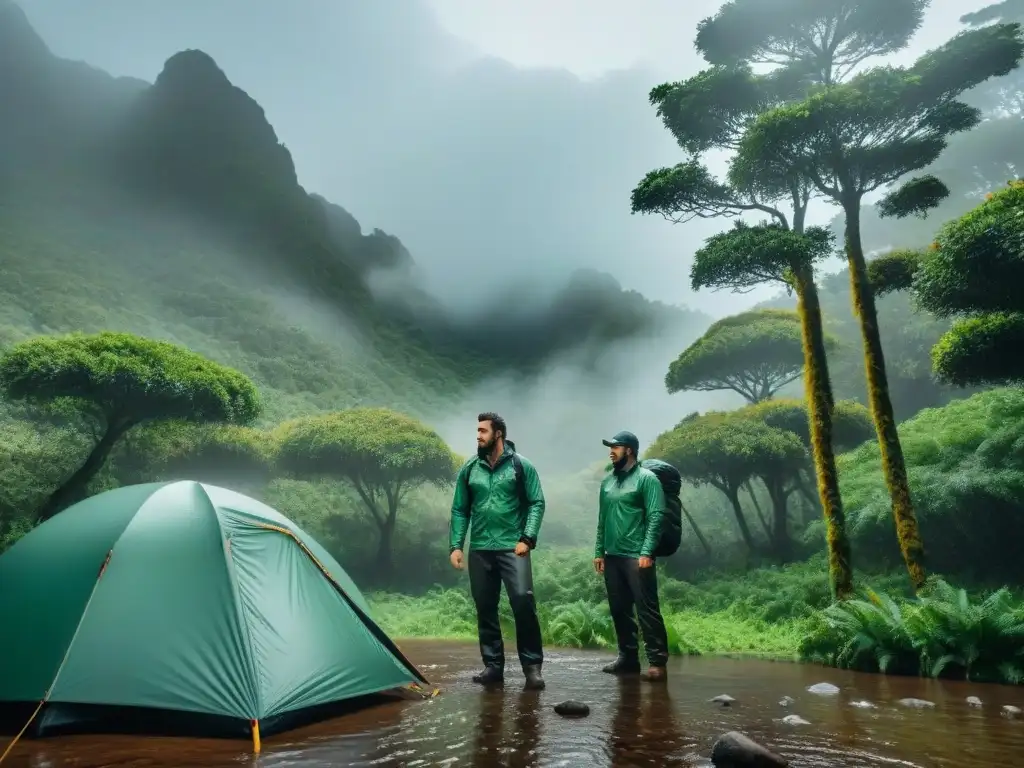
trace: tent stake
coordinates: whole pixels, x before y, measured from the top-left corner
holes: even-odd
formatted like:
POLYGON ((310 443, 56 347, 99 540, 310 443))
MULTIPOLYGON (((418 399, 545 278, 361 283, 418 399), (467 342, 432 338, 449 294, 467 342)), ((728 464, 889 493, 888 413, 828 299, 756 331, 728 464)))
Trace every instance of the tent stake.
POLYGON ((259 721, 254 719, 251 723, 253 746, 253 750, 255 754, 261 754, 261 741, 259 725, 259 721))

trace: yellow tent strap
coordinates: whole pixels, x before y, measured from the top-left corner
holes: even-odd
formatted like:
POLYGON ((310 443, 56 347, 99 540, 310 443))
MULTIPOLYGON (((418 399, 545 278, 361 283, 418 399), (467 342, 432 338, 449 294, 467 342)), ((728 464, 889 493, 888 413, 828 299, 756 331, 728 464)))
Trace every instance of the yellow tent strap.
POLYGON ((261 754, 261 739, 260 734, 259 721, 254 719, 251 722, 253 746, 253 750, 255 754, 261 754))
POLYGON ((28 729, 39 713, 45 703, 45 699, 40 701, 36 708, 29 719, 18 733, 8 745, 0 757, 0 765, 5 760, 23 735, 28 729))

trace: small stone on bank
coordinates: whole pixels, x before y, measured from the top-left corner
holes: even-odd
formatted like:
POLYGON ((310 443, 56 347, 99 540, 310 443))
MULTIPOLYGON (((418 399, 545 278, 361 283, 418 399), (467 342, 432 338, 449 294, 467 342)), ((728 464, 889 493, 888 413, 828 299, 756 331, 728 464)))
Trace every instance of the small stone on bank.
POLYGON ((970 696, 966 698, 966 703, 970 706, 976 708, 982 708, 983 704, 982 700, 976 696, 970 696))
POLYGON ((722 735, 714 744, 711 754, 711 760, 716 768, 785 768, 789 765, 786 760, 770 751, 743 734, 735 731, 731 731, 722 735))
POLYGON ((723 694, 716 696, 709 700, 712 703, 716 703, 723 707, 729 707, 735 702, 734 698, 726 694, 723 694))
POLYGON ((590 714, 590 708, 587 704, 573 700, 567 700, 554 705, 554 711, 561 716, 570 717, 584 717, 590 714))
POLYGON ((823 682, 811 686, 806 689, 809 693, 821 695, 835 695, 839 693, 840 689, 831 683, 823 682))

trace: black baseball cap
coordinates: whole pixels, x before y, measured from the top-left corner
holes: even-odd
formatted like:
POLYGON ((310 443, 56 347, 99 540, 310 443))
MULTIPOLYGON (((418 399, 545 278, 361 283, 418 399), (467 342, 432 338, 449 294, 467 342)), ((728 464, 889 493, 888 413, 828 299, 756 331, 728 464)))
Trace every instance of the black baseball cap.
POLYGON ((639 452, 639 441, 635 434, 627 431, 621 431, 613 436, 611 439, 605 439, 601 441, 607 447, 622 446, 632 448, 635 454, 639 452))

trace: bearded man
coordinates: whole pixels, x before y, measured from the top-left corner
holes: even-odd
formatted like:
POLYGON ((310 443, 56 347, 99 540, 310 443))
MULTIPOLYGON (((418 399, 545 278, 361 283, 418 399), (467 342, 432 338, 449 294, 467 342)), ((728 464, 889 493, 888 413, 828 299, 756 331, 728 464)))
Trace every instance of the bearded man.
POLYGON ((477 454, 462 467, 457 477, 451 511, 450 534, 450 562, 455 569, 463 569, 468 564, 471 592, 476 607, 480 650, 484 668, 472 681, 484 685, 502 684, 504 678, 504 648, 498 612, 501 586, 505 587, 515 622, 518 656, 524 672, 527 689, 540 690, 546 686, 540 671, 543 661, 542 640, 533 588, 531 553, 535 548, 545 509, 545 501, 538 474, 532 463, 516 451, 514 443, 507 438, 507 424, 497 413, 488 412, 478 415, 477 454), (463 555, 467 531, 470 537, 468 559, 463 555))

